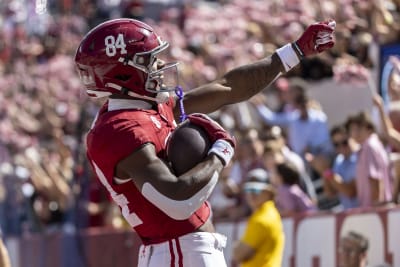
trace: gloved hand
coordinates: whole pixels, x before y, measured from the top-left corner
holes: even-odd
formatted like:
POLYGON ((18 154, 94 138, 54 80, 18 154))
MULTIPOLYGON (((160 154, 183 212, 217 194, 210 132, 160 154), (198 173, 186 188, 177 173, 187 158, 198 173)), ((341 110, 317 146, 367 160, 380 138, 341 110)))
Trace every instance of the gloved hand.
POLYGON ((224 130, 222 126, 208 116, 204 114, 199 113, 195 113, 187 116, 187 120, 188 120, 192 123, 201 127, 206 131, 210 139, 213 144, 211 148, 207 154, 213 153, 217 155, 222 161, 225 167, 229 163, 234 154, 234 149, 236 145, 236 141, 235 141, 234 137, 224 130))
POLYGON ((328 21, 315 23, 309 26, 308 27, 297 41, 296 40, 293 44, 298 53, 302 56, 308 56, 316 54, 326 50, 334 46, 334 41, 333 34, 336 24, 335 20, 328 21))

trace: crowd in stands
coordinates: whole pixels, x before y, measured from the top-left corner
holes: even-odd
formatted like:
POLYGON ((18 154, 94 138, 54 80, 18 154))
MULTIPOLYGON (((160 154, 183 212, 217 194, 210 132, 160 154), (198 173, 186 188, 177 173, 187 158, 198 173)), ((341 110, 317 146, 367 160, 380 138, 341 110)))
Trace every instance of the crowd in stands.
MULTIPOLYGON (((307 82, 328 78, 351 84, 356 79, 366 83, 365 74, 378 66, 377 46, 400 42, 400 0, 337 0, 323 1, 301 0, 271 1, 267 0, 249 1, 148 1, 143 0, 53 1, 3 0, 0 4, 0 227, 6 235, 20 235, 26 232, 52 231, 68 225, 78 227, 105 226, 124 227, 124 223, 109 203, 108 197, 96 180, 85 159, 84 135, 100 106, 87 99, 74 68, 73 55, 82 36, 92 27, 109 18, 126 17, 143 19, 171 44, 166 60, 180 61, 180 82, 185 90, 215 79, 221 73, 235 66, 260 59, 273 53, 275 49, 297 38, 305 26, 315 21, 331 18, 336 20, 336 45, 331 51, 303 61, 286 76, 278 79, 265 91, 248 102, 225 107, 211 115, 236 136, 238 143, 235 159, 225 172, 210 200, 215 208, 215 220, 235 220, 249 216, 250 210, 243 199, 242 184, 246 181, 247 173, 258 167, 268 171, 273 185, 277 187, 276 204, 282 216, 305 212, 332 211, 398 202, 400 184, 399 159, 392 155, 400 148, 395 114, 389 118, 378 94, 374 99, 375 106, 382 109, 381 124, 386 126, 383 133, 379 132, 366 113, 350 114, 348 120, 330 130, 328 122, 329 118, 320 104, 307 93, 307 82)), ((394 94, 399 92, 400 63, 393 58, 393 69, 390 79, 390 87, 394 94)))

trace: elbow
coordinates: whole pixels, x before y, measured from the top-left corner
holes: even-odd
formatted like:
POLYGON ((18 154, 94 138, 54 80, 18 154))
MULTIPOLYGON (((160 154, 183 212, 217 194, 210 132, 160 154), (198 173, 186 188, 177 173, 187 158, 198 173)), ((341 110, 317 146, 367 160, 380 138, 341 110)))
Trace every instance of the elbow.
POLYGON ((173 199, 162 194, 154 187, 149 183, 145 183, 142 188, 142 192, 143 196, 156 206, 167 215, 172 218, 176 220, 184 220, 189 218, 195 211, 199 209, 208 198, 213 190, 218 180, 219 175, 216 171, 210 180, 203 188, 193 195, 186 199, 180 200, 173 199))
POLYGON ((168 197, 162 194, 158 191, 150 184, 146 182, 142 189, 143 196, 167 215, 172 218, 176 220, 183 220, 187 219, 203 204, 207 197, 192 197, 188 199, 184 200, 176 200, 168 197))

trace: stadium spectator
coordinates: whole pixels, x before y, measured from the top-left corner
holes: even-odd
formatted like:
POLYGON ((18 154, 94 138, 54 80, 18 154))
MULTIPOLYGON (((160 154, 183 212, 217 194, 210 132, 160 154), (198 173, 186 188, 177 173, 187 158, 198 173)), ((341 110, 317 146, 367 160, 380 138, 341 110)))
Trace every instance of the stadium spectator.
POLYGON ((283 227, 280 215, 274 204, 274 200, 276 193, 276 189, 271 183, 268 173, 263 169, 258 168, 250 171, 247 176, 247 182, 242 186, 248 203, 252 210, 252 215, 248 218, 246 228, 242 237, 234 244, 233 253, 233 260, 238 263, 243 267, 272 267, 281 266, 284 244, 284 238, 283 227))
POLYGON ((165 263, 166 258, 172 259, 171 251, 176 250, 181 262, 186 265, 190 262, 198 262, 196 266, 207 266, 207 262, 220 266, 226 266, 222 250, 225 245, 225 237, 214 232, 210 217, 210 208, 206 202, 215 185, 224 166, 228 165, 233 155, 235 144, 234 139, 210 118, 193 112, 209 113, 225 105, 245 101, 266 87, 282 72, 288 72, 295 65, 299 63, 301 55, 309 56, 323 51, 333 46, 333 35, 334 27, 325 22, 311 25, 294 44, 285 45, 270 57, 266 59, 238 67, 231 70, 215 81, 187 92, 181 103, 177 97, 170 96, 169 92, 179 90, 175 81, 169 81, 169 72, 175 78, 176 62, 167 64, 158 58, 158 54, 168 48, 168 43, 160 39, 150 26, 139 21, 127 19, 115 19, 104 23, 89 32, 83 39, 76 52, 75 59, 78 71, 89 97, 109 97, 100 110, 87 136, 87 152, 88 158, 95 172, 114 200, 121 208, 124 216, 143 241, 139 258, 139 265, 144 264, 158 266, 165 263), (183 105, 188 113, 187 118, 190 122, 203 127, 209 135, 212 145, 207 157, 188 172, 178 175, 172 172, 166 161, 166 149, 167 139, 176 126, 175 119, 184 118, 183 105), (200 247, 208 247, 208 253, 192 253, 200 247), (316 36, 320 31, 326 33, 326 37, 316 36), (129 51, 130 57, 125 57, 129 51))
POLYGON ((299 186, 300 175, 294 165, 288 162, 283 162, 276 164, 275 169, 271 174, 271 182, 276 188, 276 195, 275 202, 281 216, 288 216, 293 215, 298 213, 313 212, 317 210, 316 205, 312 201, 299 186))
MULTIPOLYGON (((380 116, 381 123, 383 131, 384 138, 386 138, 389 144, 393 149, 390 159, 392 163, 393 168, 392 172, 394 177, 393 186, 393 203, 399 203, 400 191, 400 161, 398 157, 398 152, 400 149, 400 134, 398 130, 394 126, 390 117, 386 112, 384 105, 383 100, 381 96, 376 93, 373 97, 373 103, 378 109, 380 116)), ((389 106, 392 104, 390 102, 389 106)))
POLYGON ((64 175, 68 175, 72 167, 69 161, 63 162, 61 148, 58 148, 56 153, 54 150, 55 148, 42 149, 40 150, 33 146, 28 148, 27 149, 24 158, 21 158, 22 163, 27 167, 30 174, 30 180, 35 188, 35 192, 32 196, 32 201, 33 209, 40 223, 40 229, 47 230, 59 230, 65 221, 65 214, 71 206, 72 196, 71 188, 68 183, 68 179, 64 175), (53 164, 46 164, 43 162, 50 162, 53 164), (63 163, 68 164, 65 167, 63 163))
POLYGON ((369 207, 383 204, 392 200, 392 187, 388 154, 383 145, 376 132, 375 127, 369 116, 364 111, 348 117, 346 124, 346 128, 350 135, 350 137, 360 144, 360 153, 359 151, 356 167, 356 186, 357 196, 360 207, 369 207))
POLYGON ((339 267, 367 267, 367 256, 369 245, 369 241, 366 237, 359 233, 351 231, 341 238, 338 250, 339 254, 339 267))
MULTIPOLYGON (((286 83, 281 84, 278 82, 277 87, 279 84, 280 91, 287 91, 287 94, 283 101, 284 105, 284 110, 282 111, 289 113, 294 110, 298 109, 298 104, 295 103, 299 97, 308 96, 307 88, 307 84, 305 79, 297 77, 290 77, 286 79, 287 85, 286 83)), ((323 109, 318 102, 314 99, 308 98, 307 106, 312 109, 321 110, 323 109)), ((280 79, 284 79, 286 78, 278 78, 277 83, 280 79)), ((279 112, 280 109, 276 110, 279 112)))
POLYGON ((330 162, 317 157, 311 161, 313 167, 324 179, 324 193, 331 197, 339 197, 340 202, 343 209, 348 209, 358 207, 355 176, 358 152, 358 146, 349 137, 346 128, 342 125, 332 127, 330 133, 333 145, 336 151, 336 156, 332 168, 330 162))
POLYGON ((294 109, 293 104, 293 99, 294 99, 293 95, 294 91, 290 89, 289 82, 288 78, 284 77, 279 77, 272 85, 272 91, 276 94, 278 102, 276 108, 271 108, 274 110, 279 113, 284 112, 289 112, 293 110, 294 109))
POLYGON ((369 246, 370 242, 366 236, 356 231, 349 231, 345 236, 341 237, 338 249, 339 267, 391 267, 391 265, 386 263, 380 263, 376 265, 372 265, 368 263, 368 255, 370 247, 369 246))
POLYGON ((264 166, 262 158, 263 150, 263 143, 260 138, 259 133, 255 128, 251 128, 244 131, 240 134, 238 138, 240 142, 241 149, 237 157, 242 171, 240 176, 245 177, 247 172, 252 169, 259 167, 263 167, 264 166))
POLYGON ((292 163, 300 174, 300 178, 299 185, 303 191, 307 193, 307 194, 313 201, 317 199, 316 196, 315 188, 307 171, 303 159, 297 154, 290 149, 287 145, 286 139, 283 135, 282 130, 279 126, 273 126, 268 129, 263 129, 263 135, 262 139, 264 142, 264 156, 267 150, 271 160, 267 161, 269 166, 268 169, 273 170, 275 166, 282 158, 286 161, 292 163))
MULTIPOLYGON (((292 151, 301 156, 304 161, 308 163, 307 155, 330 158, 332 153, 332 147, 329 136, 327 117, 318 104, 307 96, 307 83, 301 79, 290 79, 289 86, 293 96, 293 110, 285 113, 280 113, 274 112, 256 98, 252 101, 264 122, 270 125, 277 125, 283 128, 287 134, 287 142, 292 151)), ((324 197, 322 185, 322 178, 318 176, 310 166, 306 163, 306 169, 315 189, 317 202, 320 209, 330 209, 337 204, 337 201, 327 201, 324 197)))

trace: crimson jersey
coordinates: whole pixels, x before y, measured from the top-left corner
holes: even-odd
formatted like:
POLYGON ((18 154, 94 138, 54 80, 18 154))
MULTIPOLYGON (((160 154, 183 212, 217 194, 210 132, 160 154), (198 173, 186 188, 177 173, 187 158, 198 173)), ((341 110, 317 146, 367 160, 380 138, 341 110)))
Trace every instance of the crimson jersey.
POLYGON ((147 143, 151 143, 155 146, 156 154, 164 160, 166 156, 166 140, 176 125, 172 110, 173 103, 171 98, 166 104, 157 104, 157 110, 153 110, 133 108, 126 108, 109 111, 108 102, 101 108, 87 136, 87 155, 101 183, 106 187, 112 198, 120 207, 123 215, 141 238, 144 244, 152 244, 166 241, 194 231, 207 221, 210 215, 210 208, 206 202, 189 218, 185 220, 176 220, 171 218, 146 199, 131 181, 121 184, 117 184, 113 181, 116 164, 147 143))

